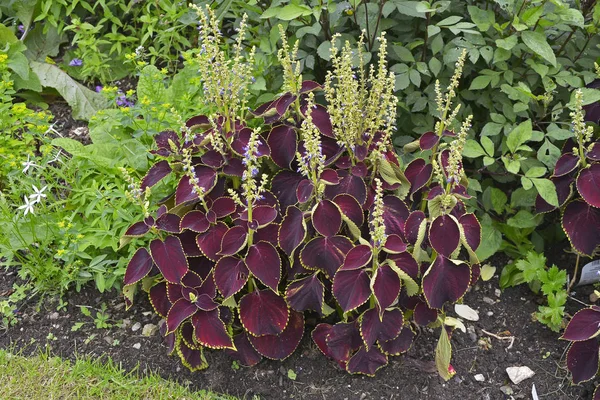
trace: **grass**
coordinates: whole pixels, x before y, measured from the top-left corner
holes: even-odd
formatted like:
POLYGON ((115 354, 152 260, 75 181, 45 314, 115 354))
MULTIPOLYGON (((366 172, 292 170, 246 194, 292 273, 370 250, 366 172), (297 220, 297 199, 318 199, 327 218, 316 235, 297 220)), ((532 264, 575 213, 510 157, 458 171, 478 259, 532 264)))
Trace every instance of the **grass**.
POLYGON ((0 398, 15 400, 62 399, 110 399, 121 400, 134 399, 229 400, 234 400, 233 397, 218 395, 204 391, 194 392, 179 384, 165 380, 155 374, 140 374, 137 370, 126 372, 110 360, 83 358, 79 358, 73 362, 43 353, 32 357, 25 357, 0 349, 0 398))

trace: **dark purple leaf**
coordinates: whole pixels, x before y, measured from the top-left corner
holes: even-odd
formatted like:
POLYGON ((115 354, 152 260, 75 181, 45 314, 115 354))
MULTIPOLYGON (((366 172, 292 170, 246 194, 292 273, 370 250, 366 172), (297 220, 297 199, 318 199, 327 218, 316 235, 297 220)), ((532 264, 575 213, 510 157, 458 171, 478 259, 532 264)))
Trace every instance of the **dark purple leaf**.
POLYGON ((320 237, 312 239, 302 250, 300 254, 300 258, 302 263, 305 268, 313 270, 320 270, 324 272, 329 279, 332 279, 336 272, 342 264, 347 253, 353 246, 351 241, 347 238, 343 236, 335 236, 331 237, 320 237))
POLYGON ((271 149, 271 157, 274 163, 281 168, 289 169, 293 160, 294 160, 297 149, 297 135, 294 127, 286 125, 280 125, 273 128, 270 132, 267 141, 268 144, 271 149))
POLYGON ((202 286, 204 281, 203 280, 199 274, 191 270, 189 270, 181 280, 181 285, 190 288, 198 288, 202 286))
POLYGON ((403 313, 399 309, 395 309, 384 312, 381 319, 377 310, 372 308, 364 312, 359 319, 359 324, 361 336, 366 349, 369 350, 374 343, 379 340, 381 342, 395 339, 399 334, 402 328, 403 322, 403 313))
POLYGON ((343 215, 344 215, 353 222, 359 227, 363 225, 364 221, 364 212, 361 206, 357 200, 352 196, 348 194, 338 194, 333 200, 337 205, 340 209, 343 215))
MULTIPOLYGON (((199 165, 194 167, 194 173, 198 180, 198 186, 204 189, 205 194, 206 193, 210 192, 217 182, 217 174, 212 168, 199 165)), ((198 194, 194 193, 192 185, 188 176, 187 175, 182 177, 177 187, 175 195, 175 204, 178 205, 190 201, 199 199, 198 194)))
POLYGON ((273 207, 266 205, 262 206, 257 206, 253 208, 252 219, 258 222, 258 227, 261 228, 266 226, 272 222, 277 218, 277 210, 273 207))
POLYGON ((598 371, 599 363, 599 344, 597 338, 572 343, 567 354, 567 366, 572 375, 573 384, 578 384, 590 380, 595 377, 598 371))
POLYGON ((312 182, 308 179, 303 179, 298 185, 296 191, 296 197, 298 202, 302 204, 308 201, 312 195, 314 190, 314 186, 312 182))
POLYGON ((223 348, 235 349, 234 343, 228 333, 225 325, 219 316, 219 309, 215 309, 211 311, 199 311, 192 316, 191 322, 194 328, 194 332, 197 342, 203 346, 214 349, 225 349, 223 348))
POLYGON ((167 156, 172 153, 171 142, 172 142, 175 148, 179 150, 180 146, 179 135, 173 131, 164 131, 157 134, 154 138, 158 149, 155 153, 163 156, 167 156))
POLYGON ((600 209, 592 207, 583 200, 579 199, 571 202, 567 205, 563 213, 562 220, 562 226, 574 249, 582 254, 591 256, 600 244, 600 209))
POLYGON ((178 338, 175 345, 183 365, 187 367, 191 372, 204 369, 208 367, 208 364, 205 359, 202 350, 189 347, 182 338, 178 338))
POLYGON ((398 254, 407 251, 407 245, 400 236, 393 234, 387 236, 384 246, 384 250, 388 253, 394 254, 398 254))
POLYGON ((341 194, 349 194, 357 200, 361 206, 364 205, 367 198, 367 189, 363 179, 354 175, 349 174, 343 177, 342 177, 339 184, 326 186, 325 191, 326 198, 332 199, 341 194))
POLYGON ((416 306, 414 310, 413 317, 415 323, 421 326, 426 326, 436 321, 438 316, 437 310, 429 308, 429 306, 424 302, 419 302, 416 306))
POLYGON ((329 333, 326 337, 326 343, 329 353, 333 359, 337 361, 343 369, 352 352, 356 350, 362 346, 362 341, 356 321, 346 323, 338 322, 330 329, 329 333))
POLYGON ((328 237, 336 235, 341 228, 342 218, 340 211, 336 205, 331 200, 322 200, 313 208, 312 215, 312 222, 316 231, 322 235, 328 237))
POLYGON ((335 298, 344 312, 349 312, 359 307, 367 301, 371 294, 369 274, 363 269, 358 269, 356 270, 339 270, 335 275, 333 282, 333 294, 335 298))
POLYGON ((356 374, 363 374, 369 376, 374 376, 377 370, 387 365, 388 361, 387 356, 377 347, 373 347, 367 352, 364 347, 361 347, 349 360, 346 368, 349 373, 356 374))
POLYGON ((454 303, 462 297, 468 289, 471 278, 471 271, 469 265, 463 262, 457 261, 458 264, 439 254, 424 275, 422 282, 423 292, 428 303, 431 308, 441 309, 446 302, 454 303))
POLYGON ((132 224, 125 233, 124 236, 133 237, 140 237, 146 234, 150 229, 153 224, 149 225, 142 221, 132 224))
POLYGON ((280 171, 273 179, 271 183, 271 189, 273 193, 277 198, 281 206, 281 209, 287 209, 288 206, 297 204, 298 200, 297 199, 296 190, 299 184, 304 178, 303 176, 297 173, 289 171, 280 171))
MULTIPOLYGON (((324 355, 329 358, 333 358, 328 346, 326 340, 332 330, 332 325, 324 323, 320 323, 314 329, 311 334, 313 341, 324 355)), ((340 366, 344 369, 344 364, 340 366)))
MULTIPOLYGON (((243 128, 233 136, 234 138, 231 144, 231 148, 235 151, 234 152, 241 156, 245 155, 248 143, 252 134, 252 130, 248 128, 243 128)), ((259 139, 256 155, 259 157, 268 156, 270 155, 270 149, 265 140, 263 139, 259 139)))
POLYGON ((420 158, 418 158, 410 162, 405 171, 405 175, 411 185, 410 193, 409 193, 411 197, 428 183, 432 175, 433 168, 431 164, 427 164, 425 160, 420 158))
MULTIPOLYGON (((310 110, 310 114, 313 124, 315 125, 322 135, 332 138, 334 138, 333 130, 329 114, 324 106, 317 104, 310 110)), ((307 112, 306 107, 303 107, 302 113, 306 116, 307 112)))
POLYGON ((397 300, 401 287, 401 282, 397 273, 388 265, 383 265, 378 268, 375 273, 375 277, 373 282, 372 291, 379 306, 380 315, 386 308, 391 306, 397 300))
POLYGON ((322 315, 322 311, 324 295, 324 284, 318 279, 317 272, 304 278, 292 282, 286 289, 286 299, 291 308, 299 312, 310 310, 313 310, 322 315))
POLYGON ((236 350, 226 349, 225 352, 237 361, 242 365, 247 366, 253 366, 262 360, 262 356, 254 349, 251 344, 246 333, 242 332, 241 334, 236 335, 233 339, 236 350))
POLYGON ((384 223, 386 230, 386 234, 390 235, 394 234, 404 238, 405 228, 405 222, 409 215, 410 214, 408 208, 404 202, 395 196, 388 195, 383 197, 384 207, 384 214, 383 212, 384 223))
POLYGON ((316 82, 308 80, 304 80, 306 81, 303 81, 300 90, 300 94, 307 93, 322 88, 322 86, 316 82))
POLYGON ((405 272, 411 277, 416 280, 419 276, 420 272, 418 263, 410 253, 406 252, 403 253, 390 255, 389 258, 395 262, 396 266, 405 272))
POLYGON ((423 211, 418 210, 410 213, 409 217, 406 219, 405 226, 405 237, 409 243, 414 245, 418 239, 418 235, 419 229, 422 223, 426 221, 426 217, 423 211))
POLYGON ((145 248, 139 248, 133 256, 129 262, 125 272, 124 281, 124 285, 130 285, 135 283, 146 277, 151 270, 153 266, 153 262, 152 258, 149 253, 145 248))
POLYGON ((579 192, 585 201, 592 206, 598 208, 600 207, 600 163, 595 163, 580 171, 576 181, 576 185, 579 192))
POLYGON ((600 330, 600 309, 591 307, 589 308, 585 308, 575 313, 565 330, 561 338, 562 339, 573 341, 585 341, 597 335, 600 330))
POLYGON ((174 233, 176 234, 181 232, 180 223, 181 223, 181 219, 178 215, 169 213, 163 213, 156 221, 156 228, 159 230, 170 233, 174 233))
POLYGON ((436 218, 432 222, 429 229, 429 240, 431 245, 436 252, 446 257, 448 257, 457 250, 460 244, 460 230, 458 225, 454 219, 447 215, 441 215, 436 218))
POLYGON ((167 326, 167 332, 172 332, 176 330, 183 321, 190 317, 198 311, 196 305, 183 298, 181 298, 174 303, 168 313, 166 322, 167 326))
POLYGON ((396 356, 408 351, 412 345, 415 334, 409 326, 404 326, 398 336, 398 337, 392 340, 383 342, 379 342, 380 349, 385 353, 392 356, 396 356))
POLYGON ((233 255, 237 253, 246 245, 247 239, 247 233, 245 228, 241 226, 232 227, 223 235, 221 243, 221 249, 219 254, 224 255, 233 255))
POLYGON ((463 229, 466 239, 468 245, 474 252, 478 248, 481 242, 481 226, 475 214, 469 213, 460 217, 459 222, 463 229))
POLYGON ((180 230, 188 229, 194 232, 199 233, 203 233, 207 231, 210 226, 210 224, 203 212, 194 210, 185 214, 180 223, 180 230))
POLYGON ((272 223, 264 227, 258 229, 254 234, 254 241, 257 242, 264 241, 276 246, 278 245, 278 239, 279 225, 275 223, 272 223))
POLYGON ((203 154, 201 158, 202 164, 203 164, 212 168, 217 169, 222 167, 225 162, 225 161, 222 155, 218 152, 214 150, 210 150, 203 154))
POLYGON ((351 248, 346 255, 343 264, 339 270, 354 270, 359 269, 367 265, 371 260, 373 251, 371 247, 367 245, 358 245, 358 246, 351 248))
POLYGON ((182 234, 176 235, 180 240, 185 254, 188 259, 188 263, 195 257, 199 257, 203 255, 197 245, 196 238, 196 233, 190 230, 184 230, 182 234))
POLYGON ((287 209, 286 214, 279 229, 278 239, 279 245, 289 257, 293 252, 304 240, 306 236, 306 224, 304 220, 303 213, 300 209, 294 206, 289 206, 287 209))
POLYGON ((274 246, 267 242, 260 242, 252 245, 248 250, 245 260, 247 266, 254 276, 260 280, 265 285, 277 293, 277 288, 281 279, 281 260, 279 254, 274 246))
POLYGON ((153 240, 150 244, 150 251, 154 262, 166 280, 172 283, 179 283, 181 279, 189 270, 188 264, 181 242, 176 236, 167 236, 164 242, 159 239, 153 240))
POLYGON ((283 360, 290 356, 297 348, 303 336, 304 330, 304 319, 303 314, 295 311, 291 311, 289 321, 283 332, 278 335, 266 335, 258 337, 249 336, 249 339, 253 347, 262 355, 267 358, 277 360, 283 360))
POLYGON ((231 256, 227 256, 220 259, 215 265, 214 274, 215 283, 222 296, 226 299, 240 291, 243 288, 247 281, 249 276, 249 271, 243 260, 231 256))
POLYGON ((172 305, 167 295, 167 282, 160 282, 150 288, 149 293, 149 300, 153 308, 158 315, 163 318, 166 318, 170 309, 171 309, 172 305))
POLYGON ((600 142, 595 142, 590 145, 591 149, 590 150, 586 152, 586 157, 591 160, 594 161, 600 161, 600 142))
POLYGON ((579 165, 580 159, 579 157, 571 153, 567 153, 562 155, 561 155, 557 162, 555 166, 554 171, 553 177, 558 177, 566 175, 573 171, 579 165))
POLYGON ((320 180, 324 182, 325 184, 330 185, 334 185, 338 184, 340 180, 338 175, 336 171, 328 168, 328 169, 323 170, 322 174, 321 172, 320 180))
POLYGON ((297 97, 294 95, 288 92, 288 93, 283 94, 276 102, 275 106, 277 111, 280 116, 283 116, 287 111, 291 104, 295 101, 297 97))
POLYGON ((245 170, 245 166, 243 164, 241 159, 233 157, 228 159, 226 164, 223 168, 223 173, 227 175, 232 176, 242 177, 245 170))
POLYGON ((148 187, 152 187, 169 174, 170 174, 172 170, 167 160, 162 160, 152 166, 142 180, 139 188, 143 191, 148 187))
POLYGON ((215 199, 210 208, 216 215, 216 218, 219 219, 223 218, 231 214, 235 211, 236 207, 235 201, 229 197, 220 197, 215 199))
POLYGON ((269 289, 257 290, 242 297, 239 303, 239 312, 240 320, 245 329, 253 336, 276 335, 280 334, 287 325, 290 312, 284 299, 279 296, 269 289))
POLYGON ((437 145, 440 139, 438 135, 433 132, 430 131, 425 133, 420 137, 419 141, 420 147, 423 151, 432 149, 435 145, 437 145))
POLYGON ((209 230, 203 233, 197 234, 196 241, 198 246, 206 258, 210 259, 212 261, 216 261, 220 256, 218 255, 221 249, 221 245, 223 237, 228 231, 227 225, 220 221, 218 224, 211 226, 209 230))

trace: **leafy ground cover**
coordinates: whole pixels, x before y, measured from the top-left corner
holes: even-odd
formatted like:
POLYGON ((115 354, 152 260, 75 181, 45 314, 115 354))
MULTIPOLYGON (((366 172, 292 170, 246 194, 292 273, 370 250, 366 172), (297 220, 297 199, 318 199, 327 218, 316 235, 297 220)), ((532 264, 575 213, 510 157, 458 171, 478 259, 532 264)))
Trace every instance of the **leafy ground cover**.
POLYGON ((78 358, 72 362, 44 353, 27 357, 0 349, 0 375, 2 379, 2 394, 4 398, 17 400, 50 398, 65 399, 128 399, 176 399, 211 400, 225 400, 229 397, 215 395, 205 392, 193 392, 186 388, 172 382, 165 381, 155 374, 140 374, 137 370, 126 372, 109 359, 92 359, 88 357, 78 358))

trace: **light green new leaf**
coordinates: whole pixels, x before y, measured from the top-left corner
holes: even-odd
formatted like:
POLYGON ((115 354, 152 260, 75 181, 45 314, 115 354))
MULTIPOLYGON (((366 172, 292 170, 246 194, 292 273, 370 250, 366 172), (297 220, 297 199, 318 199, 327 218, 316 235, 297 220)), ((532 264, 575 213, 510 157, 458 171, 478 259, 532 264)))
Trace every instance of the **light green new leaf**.
POLYGON ((482 147, 477 141, 470 139, 469 138, 465 144, 463 151, 463 156, 470 158, 475 158, 486 155, 485 151, 482 147))
POLYGON ((526 120, 513 129, 508 136, 506 143, 507 146, 512 153, 514 153, 520 145, 528 141, 532 136, 532 125, 531 120, 526 120))
POLYGON ((477 249, 476 254, 480 261, 482 261, 490 257, 494 254, 499 250, 502 243, 502 233, 493 226, 491 218, 486 214, 481 218, 482 236, 481 243, 477 249))
POLYGON ((286 21, 290 21, 302 16, 310 15, 313 11, 308 7, 295 4, 288 4, 281 9, 276 15, 280 19, 286 21))
POLYGON ((551 47, 546 40, 546 36, 542 33, 531 31, 522 32, 521 37, 526 46, 534 52, 556 67, 556 58, 554 53, 551 47))
POLYGON ((553 182, 548 179, 540 178, 533 178, 532 181, 538 192, 543 199, 548 203, 556 207, 560 206, 559 205, 557 195, 556 188, 553 182))
POLYGON ((475 78, 471 83, 469 90, 479 90, 483 89, 488 86, 491 81, 493 77, 488 75, 483 75, 475 78))
POLYGON ((73 118, 80 120, 88 120, 101 109, 106 108, 108 104, 106 99, 102 95, 87 88, 74 80, 70 76, 55 65, 35 61, 31 61, 30 64, 32 70, 36 73, 40 80, 42 86, 55 88, 59 93, 71 107, 73 112, 73 118))
POLYGON ((452 349, 451 345, 446 329, 442 327, 440 336, 435 352, 435 362, 438 372, 442 378, 446 381, 453 377, 449 371, 452 349))

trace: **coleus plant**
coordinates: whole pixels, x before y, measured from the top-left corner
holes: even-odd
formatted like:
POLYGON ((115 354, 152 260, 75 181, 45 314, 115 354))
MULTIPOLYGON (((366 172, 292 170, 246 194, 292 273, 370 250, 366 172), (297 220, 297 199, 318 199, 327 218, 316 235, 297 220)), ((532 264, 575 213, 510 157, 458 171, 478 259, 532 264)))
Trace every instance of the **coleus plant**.
POLYGON ((463 52, 445 98, 439 89, 440 118, 435 134, 429 133, 420 138, 422 150, 430 150, 428 158, 416 158, 404 168, 391 143, 397 101, 393 93, 395 75, 387 70, 385 35, 380 36, 378 68, 363 69, 362 37, 355 51, 348 42, 339 50, 334 36, 331 48, 332 69, 323 86, 301 78, 296 45, 291 50, 284 36, 279 58, 283 67, 286 93, 248 114, 245 110, 247 87, 251 82, 248 65, 241 55, 241 38, 234 45, 235 56, 229 60, 220 49, 220 34, 213 14, 199 9, 201 24, 200 76, 205 76, 206 106, 212 113, 191 118, 179 132, 165 131, 155 137, 157 161, 133 192, 143 206, 151 188, 170 175, 177 183, 173 195, 164 200, 153 217, 147 211, 144 219, 132 225, 124 236, 147 239, 148 245, 137 250, 126 270, 124 291, 128 307, 132 303, 136 286, 141 283, 155 310, 166 321, 160 329, 171 351, 176 351, 191 370, 207 367, 203 348, 224 349, 241 364, 251 366, 264 358, 283 360, 292 354, 305 334, 305 313, 328 320, 312 327, 311 337, 322 352, 347 372, 371 375, 388 363, 388 357, 409 351, 419 326, 442 326, 436 357, 438 368, 444 379, 452 376, 449 335, 460 322, 445 315, 445 307, 458 301, 478 278, 479 268, 475 252, 481 239, 481 229, 475 215, 467 212, 463 201, 467 196, 461 154, 470 124, 470 117, 456 134, 449 130, 458 111, 448 112, 466 56, 463 52), (325 106, 315 100, 323 94, 325 106))

